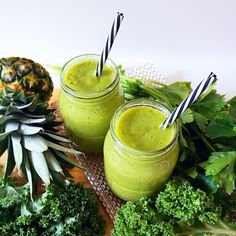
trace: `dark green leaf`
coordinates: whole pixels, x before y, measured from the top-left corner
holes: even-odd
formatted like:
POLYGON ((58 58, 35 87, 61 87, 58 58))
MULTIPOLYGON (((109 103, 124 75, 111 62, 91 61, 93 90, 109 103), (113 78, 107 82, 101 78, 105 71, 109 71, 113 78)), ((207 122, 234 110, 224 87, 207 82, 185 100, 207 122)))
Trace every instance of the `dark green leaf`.
POLYGON ((11 139, 12 138, 8 137, 8 154, 6 160, 5 169, 4 178, 6 178, 11 175, 12 172, 14 168, 16 163, 15 162, 13 150, 11 139))
POLYGON ((168 97, 172 104, 172 105, 176 106, 180 104, 184 99, 185 98, 190 94, 191 90, 192 90, 189 82, 176 82, 166 86, 164 86, 158 89, 160 91, 168 97))
POLYGON ((203 132, 205 132, 206 126, 208 122, 208 120, 205 116, 200 113, 196 112, 193 112, 194 119, 199 129, 203 132))
POLYGON ((219 111, 226 105, 226 101, 224 97, 225 96, 220 95, 216 93, 216 90, 212 90, 210 93, 201 100, 198 103, 197 101, 191 106, 195 109, 201 114, 209 118, 214 118, 215 114, 219 111))
POLYGON ((6 150, 8 146, 8 139, 6 136, 6 138, 0 141, 0 158, 6 150))
POLYGON ((201 164, 201 168, 202 166, 206 171, 206 175, 208 176, 212 176, 214 180, 215 183, 219 186, 225 189, 229 194, 232 193, 235 187, 235 181, 236 155, 236 151, 233 151, 229 152, 218 152, 212 153, 212 154, 207 161, 201 164))
POLYGON ((82 166, 77 162, 73 160, 69 157, 64 154, 62 154, 64 153, 55 149, 52 151, 63 160, 71 164, 76 167, 80 168, 81 169, 86 169, 86 168, 82 166))

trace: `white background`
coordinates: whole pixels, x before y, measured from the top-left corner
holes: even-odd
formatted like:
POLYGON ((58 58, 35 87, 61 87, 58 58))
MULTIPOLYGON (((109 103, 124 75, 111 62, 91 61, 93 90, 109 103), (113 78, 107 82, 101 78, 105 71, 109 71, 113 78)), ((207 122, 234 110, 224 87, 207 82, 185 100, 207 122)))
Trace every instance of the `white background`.
MULTIPOLYGON (((0 0, 0 57, 15 56, 28 57, 42 63, 61 65, 74 56, 85 53, 100 53, 103 47, 115 15, 117 11, 123 12, 125 17, 118 35, 111 51, 110 56, 117 64, 121 64, 125 67, 135 67, 148 63, 152 63, 157 66, 165 78, 170 82, 178 80, 192 81, 195 85, 212 71, 216 73, 219 78, 217 87, 220 92, 226 94, 228 98, 236 94, 235 88, 236 70, 235 64, 236 60, 236 0, 129 0, 30 0, 0 0)), ((58 78, 55 78, 55 86, 59 85, 58 78)))

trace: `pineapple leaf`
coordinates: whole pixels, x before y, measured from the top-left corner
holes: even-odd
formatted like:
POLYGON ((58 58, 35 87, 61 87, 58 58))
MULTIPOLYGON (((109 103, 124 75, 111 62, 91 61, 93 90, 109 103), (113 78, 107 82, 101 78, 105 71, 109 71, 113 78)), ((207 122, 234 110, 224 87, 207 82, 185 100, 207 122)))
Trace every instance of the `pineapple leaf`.
POLYGON ((12 138, 8 137, 8 154, 7 156, 5 165, 4 178, 7 178, 12 172, 15 166, 15 162, 13 150, 11 139, 12 138))
POLYGON ((58 156, 65 161, 68 162, 74 166, 75 166, 81 169, 86 170, 86 168, 82 166, 77 162, 73 160, 61 152, 57 150, 54 150, 54 151, 56 154, 58 156))
POLYGON ((7 110, 7 106, 4 106, 0 105, 0 112, 5 112, 7 110))
POLYGON ((41 152, 36 152, 33 151, 29 152, 29 157, 34 168, 36 172, 45 184, 47 187, 50 183, 50 175, 46 160, 45 159, 44 154, 41 152))
POLYGON ((48 146, 47 142, 44 138, 37 134, 33 135, 24 135, 24 146, 27 150, 37 152, 43 152, 47 150, 48 150, 48 146))
POLYGON ((0 158, 6 150, 8 146, 8 139, 6 138, 0 141, 0 158))
POLYGON ((24 154, 25 156, 24 152, 24 148, 22 148, 23 156, 22 155, 23 159, 20 167, 21 175, 23 177, 28 181, 26 169, 25 165, 25 161, 24 154))
POLYGON ((11 133, 11 138, 13 150, 14 157, 16 165, 18 169, 19 170, 20 170, 21 162, 22 164, 23 156, 21 142, 21 135, 17 134, 18 133, 13 133, 12 135, 11 133))
POLYGON ((6 133, 1 133, 0 136, 0 142, 4 140, 8 137, 11 132, 4 132, 6 133))
POLYGON ((50 147, 56 150, 72 154, 76 154, 78 155, 83 154, 83 153, 77 150, 66 147, 62 145, 56 144, 47 140, 47 144, 49 148, 50 147))
POLYGON ((10 132, 8 133, 18 130, 19 126, 19 122, 14 120, 12 120, 8 121, 5 125, 5 132, 7 133, 10 132))
POLYGON ((30 103, 23 105, 15 105, 15 108, 20 110, 28 107, 32 104, 32 100, 30 103))
POLYGON ((12 106, 10 105, 7 109, 7 111, 5 113, 6 116, 10 115, 14 113, 14 114, 18 113, 16 114, 24 114, 24 112, 23 111, 18 109, 14 106, 12 106))
POLYGON ((56 184, 60 186, 64 186, 64 180, 62 175, 56 171, 54 170, 50 170, 51 175, 53 180, 56 184))
POLYGON ((31 197, 32 198, 34 190, 33 178, 32 175, 30 166, 28 153, 26 149, 23 149, 24 156, 24 160, 26 172, 27 179, 29 183, 30 187, 30 191, 31 197))
MULTIPOLYGON (((68 162, 67 159, 63 159, 59 156, 58 155, 55 151, 57 150, 51 149, 50 149, 54 154, 56 158, 62 167, 63 169, 64 175, 65 173, 65 168, 67 169, 71 169, 75 166, 74 165, 68 162)), ((57 152, 61 153, 60 151, 57 152)))
POLYGON ((20 92, 17 92, 13 95, 14 99, 14 100, 19 101, 25 104, 27 101, 27 99, 24 92, 20 90, 17 90, 20 92))
POLYGON ((60 135, 50 132, 42 132, 42 134, 44 134, 58 141, 66 143, 71 143, 72 141, 60 135))
POLYGON ((3 106, 7 106, 11 103, 10 99, 3 95, 1 99, 1 105, 3 106))
POLYGON ((38 114, 39 115, 31 114, 27 114, 26 112, 25 116, 31 118, 46 118, 45 115, 44 115, 40 114, 42 115, 38 114))
POLYGON ((42 123, 46 121, 46 118, 40 118, 36 119, 25 117, 20 117, 19 120, 21 123, 30 124, 42 123))
POLYGON ((64 168, 63 171, 64 175, 69 178, 73 178, 73 177, 69 172, 68 170, 64 168))
POLYGON ((16 120, 18 119, 18 117, 14 115, 10 115, 6 116, 4 115, 0 117, 0 125, 2 125, 6 123, 7 121, 16 120))
POLYGON ((48 149, 45 153, 44 151, 44 155, 49 167, 49 169, 53 170, 57 172, 63 173, 63 171, 61 167, 54 154, 49 150, 48 149))
POLYGON ((20 124, 20 128, 19 130, 22 134, 27 135, 31 135, 36 134, 43 130, 43 129, 42 127, 32 126, 24 124, 20 124))

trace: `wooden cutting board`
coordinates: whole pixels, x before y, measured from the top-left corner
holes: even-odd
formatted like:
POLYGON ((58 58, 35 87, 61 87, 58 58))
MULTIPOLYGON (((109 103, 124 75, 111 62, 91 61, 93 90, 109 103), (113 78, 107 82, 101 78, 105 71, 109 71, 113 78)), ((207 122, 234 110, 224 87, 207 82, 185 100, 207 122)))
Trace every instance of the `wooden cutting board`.
MULTIPOLYGON (((77 182, 81 183, 84 187, 88 188, 92 188, 89 182, 83 172, 83 171, 77 168, 72 168, 74 169, 70 170, 70 173, 73 177, 75 182, 77 182)), ((113 227, 113 223, 112 222, 99 200, 96 201, 98 201, 99 211, 101 215, 105 221, 105 232, 104 236, 109 236, 111 235, 111 231, 113 227)), ((53 95, 50 101, 50 103, 53 103, 57 101, 58 100, 59 90, 60 89, 55 89, 53 93, 53 95)), ((4 166, 5 154, 0 160, 0 165, 4 166)), ((17 172, 16 172, 12 175, 17 177, 17 172)), ((20 179, 20 183, 21 182, 24 180, 20 179)))

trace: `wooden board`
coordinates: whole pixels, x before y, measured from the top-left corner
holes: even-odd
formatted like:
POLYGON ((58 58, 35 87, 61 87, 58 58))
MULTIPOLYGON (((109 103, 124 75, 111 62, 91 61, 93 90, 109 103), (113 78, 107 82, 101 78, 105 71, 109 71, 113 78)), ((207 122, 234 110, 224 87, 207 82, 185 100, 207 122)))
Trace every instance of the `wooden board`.
MULTIPOLYGON (((77 182, 81 183, 84 187, 88 188, 92 188, 89 182, 84 174, 81 170, 77 168, 72 168, 74 169, 70 170, 70 174, 74 177, 74 181, 77 182)), ((111 220, 105 210, 102 206, 99 200, 98 199, 99 211, 101 215, 105 221, 105 232, 104 236, 109 236, 111 235, 111 231, 113 227, 113 224, 111 220)), ((55 89, 53 93, 53 95, 50 101, 50 103, 55 103, 53 102, 57 101, 59 93, 59 89, 55 89)), ((3 158, 0 159, 0 165, 4 166, 5 154, 4 154, 3 158)), ((17 176, 17 172, 15 171, 14 170, 13 176, 17 176)), ((24 180, 21 179, 19 180, 22 184, 24 180)))

